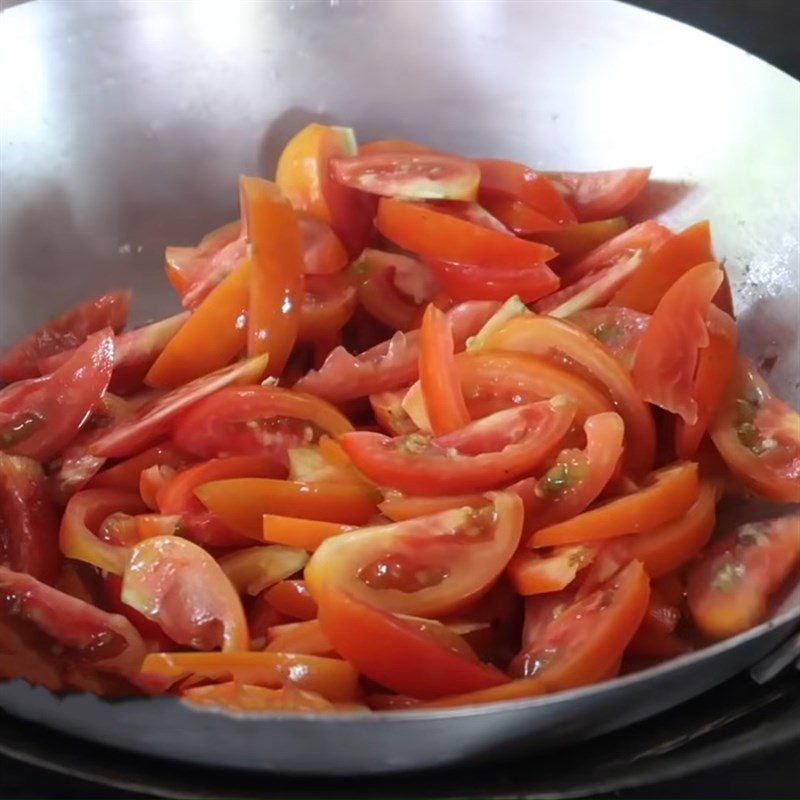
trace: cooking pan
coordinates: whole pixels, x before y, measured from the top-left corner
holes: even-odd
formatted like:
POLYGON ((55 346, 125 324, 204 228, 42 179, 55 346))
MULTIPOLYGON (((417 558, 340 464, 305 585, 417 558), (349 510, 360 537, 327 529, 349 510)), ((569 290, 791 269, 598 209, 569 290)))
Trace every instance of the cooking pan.
MULTIPOLYGON (((236 216, 236 174, 272 171, 279 148, 294 131, 312 119, 352 124, 361 138, 402 137, 474 155, 512 157, 541 168, 595 169, 653 163, 655 181, 632 216, 655 214, 676 227, 710 216, 716 249, 732 274, 744 348, 771 368, 772 386, 796 406, 800 390, 800 249, 800 93, 797 82, 740 50, 665 18, 610 1, 533 2, 406 0, 303 2, 125 2, 114 0, 39 1, 6 11, 0 19, 2 199, 0 206, 0 341, 5 344, 43 317, 94 291, 124 285, 136 289, 138 322, 171 310, 176 304, 165 290, 160 263, 164 244, 194 243, 204 231, 236 216)), ((618 729, 694 697, 751 665, 773 647, 800 617, 800 579, 769 621, 740 636, 659 666, 603 684, 527 701, 441 711, 335 715, 234 715, 193 710, 172 698, 107 701, 88 695, 60 697, 17 681, 0 685, 0 707, 22 718, 111 747, 203 765, 310 775, 353 775, 426 768, 544 750, 618 729)), ((729 509, 736 522, 768 513, 762 506, 729 509)))

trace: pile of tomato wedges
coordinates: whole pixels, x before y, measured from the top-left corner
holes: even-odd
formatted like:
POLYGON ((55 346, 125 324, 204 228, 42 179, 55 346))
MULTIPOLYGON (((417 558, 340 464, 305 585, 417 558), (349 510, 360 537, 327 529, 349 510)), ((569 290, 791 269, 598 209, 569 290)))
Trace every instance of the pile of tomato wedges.
POLYGON ((165 272, 183 307, 182 314, 125 331, 130 292, 112 291, 70 310, 9 347, 0 361, 0 677, 101 694, 174 693, 193 703, 247 711, 343 711, 440 707, 529 697, 609 679, 740 633, 763 620, 798 574, 800 517, 779 516, 717 529, 718 503, 750 495, 778 503, 800 502, 800 417, 773 394, 753 363, 739 354, 729 284, 713 253, 707 221, 676 232, 651 219, 632 226, 620 215, 648 186, 648 168, 591 173, 541 173, 513 161, 462 158, 402 140, 356 145, 352 130, 311 124, 287 143, 273 180, 240 178, 240 219, 205 236, 196 247, 167 247, 165 272))

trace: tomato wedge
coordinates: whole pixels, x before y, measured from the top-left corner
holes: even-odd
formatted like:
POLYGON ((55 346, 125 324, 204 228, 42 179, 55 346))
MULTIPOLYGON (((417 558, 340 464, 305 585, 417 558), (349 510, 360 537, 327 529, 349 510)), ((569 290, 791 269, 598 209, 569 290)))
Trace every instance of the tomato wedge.
POLYGON ((306 585, 319 604, 326 588, 339 587, 354 599, 388 611, 421 616, 438 617, 462 608, 482 595, 500 575, 518 546, 522 524, 522 506, 518 496, 508 493, 499 493, 489 497, 491 505, 480 509, 465 507, 407 521, 357 530, 328 539, 315 551, 305 570, 306 585))
POLYGON ((569 172, 547 173, 548 176, 562 192, 581 222, 606 218, 616 215, 631 203, 644 189, 648 182, 651 170, 650 166, 593 172, 569 172))
POLYGON ((766 383, 751 364, 741 360, 721 406, 710 428, 710 434, 717 449, 731 471, 753 491, 770 500, 795 503, 800 502, 800 415, 777 398, 772 395, 766 383))
POLYGON ((343 525, 339 523, 289 517, 271 514, 265 514, 263 518, 263 539, 268 542, 296 547, 312 552, 318 548, 322 542, 329 538, 353 530, 352 526, 343 525))
POLYGON ((571 584, 580 570, 590 562, 594 556, 594 549, 584 545, 556 547, 551 553, 544 556, 533 550, 521 549, 514 555, 509 563, 506 571, 512 585, 520 595, 530 595, 561 591, 571 584))
POLYGON ((523 268, 539 264, 553 258, 556 254, 550 247, 518 238, 512 235, 489 229, 436 210, 426 205, 388 198, 380 198, 376 223, 379 231, 387 238, 399 246, 430 259, 487 267, 523 268))
POLYGON ((353 315, 357 304, 357 291, 350 276, 344 272, 327 276, 306 276, 305 281, 305 291, 301 308, 298 335, 298 341, 315 343, 328 341, 337 335, 353 315))
POLYGON ((312 395, 272 386, 258 386, 236 387, 229 386, 210 395, 196 404, 177 421, 172 434, 173 442, 183 451, 203 459, 234 455, 257 455, 271 458, 279 463, 287 464, 289 448, 318 441, 323 433, 338 436, 354 429, 348 419, 330 404, 312 395))
POLYGON ((650 315, 644 314, 625 308, 604 307, 583 310, 569 315, 567 321, 589 333, 606 347, 628 370, 632 369, 636 354, 643 334, 650 322, 650 315))
POLYGON ((28 457, 43 462, 52 459, 75 437, 91 413, 98 405, 109 383, 113 369, 114 349, 113 334, 109 328, 90 336, 61 367, 49 375, 12 384, 0 391, 0 449, 11 454, 28 457))
POLYGON ((567 358, 572 369, 596 382, 608 395, 625 423, 626 433, 626 464, 639 475, 650 469, 654 463, 655 443, 655 429, 651 413, 638 395, 629 375, 622 365, 594 338, 577 327, 564 321, 542 316, 532 315, 513 318, 500 329, 487 335, 484 348, 524 353, 545 358, 561 365, 567 358))
POLYGON ((573 262, 597 248, 607 241, 623 233, 628 227, 627 222, 624 217, 614 217, 609 219, 558 226, 553 230, 547 230, 536 233, 535 238, 555 249, 559 255, 559 261, 573 262))
POLYGON ((18 456, 7 455, 0 452, 0 547, 0 557, 14 571, 26 573, 44 583, 52 584, 56 580, 59 560, 58 543, 59 518, 49 493, 46 476, 41 466, 33 460, 18 456))
POLYGON ((114 489, 134 492, 138 490, 142 471, 153 466, 166 466, 176 469, 186 467, 189 458, 170 444, 165 443, 153 446, 134 456, 98 473, 89 482, 86 488, 101 488, 114 489))
POLYGON ((394 436, 409 434, 418 430, 418 426, 414 423, 403 407, 403 402, 409 390, 407 386, 397 390, 381 392, 376 394, 370 395, 369 400, 377 423, 387 433, 394 436))
POLYGON ((328 275, 337 273, 344 269, 349 262, 349 258, 341 243, 328 224, 310 215, 298 212, 296 216, 300 234, 303 252, 304 271, 306 275, 328 275))
POLYGON ((110 327, 117 334, 125 327, 132 293, 128 290, 111 292, 88 300, 50 321, 12 345, 0 359, 0 380, 9 383, 39 376, 47 371, 40 371, 40 364, 50 357, 75 349, 85 342, 91 334, 110 327))
POLYGON ((279 612, 293 618, 304 620, 315 619, 318 615, 318 608, 304 581, 300 580, 283 580, 268 589, 262 596, 273 607, 279 612))
POLYGON ((767 616, 769 599, 797 569, 800 564, 800 517, 794 516, 744 524, 728 536, 712 544, 694 565, 688 575, 687 588, 688 605, 695 623, 703 633, 715 639, 725 638, 741 632, 762 621, 767 616))
POLYGON ((146 539, 133 547, 123 574, 122 600, 149 619, 158 623, 169 637, 179 643, 206 650, 222 646, 223 652, 249 650, 249 638, 244 610, 235 589, 216 561, 198 545, 172 535, 146 539))
POLYGON ((635 384, 642 398, 678 415, 690 426, 698 421, 698 404, 693 392, 695 375, 700 351, 709 346, 710 338, 707 325, 712 299, 722 281, 722 274, 715 261, 691 268, 667 291, 659 303, 640 342, 632 372, 635 384))
POLYGON ((433 699, 457 692, 472 691, 506 683, 508 679, 501 671, 440 643, 427 631, 424 621, 417 622, 395 616, 360 602, 337 587, 325 591, 321 599, 320 620, 323 630, 337 650, 366 677, 398 693, 421 699, 433 699))
POLYGON ((303 549, 278 545, 259 545, 238 550, 219 559, 219 565, 234 587, 240 594, 245 593, 256 596, 279 581, 283 580, 301 571, 308 560, 308 555, 303 549))
POLYGON ((355 156, 334 158, 330 159, 330 169, 335 180, 345 186, 381 196, 423 200, 428 199, 471 201, 476 199, 481 173, 477 165, 465 159, 431 151, 402 151, 361 154, 355 156))
POLYGON ((124 457, 133 455, 153 444, 166 434, 178 415, 205 397, 232 383, 251 383, 260 380, 266 367, 268 357, 264 355, 236 363, 209 375, 201 377, 152 400, 143 406, 130 418, 121 420, 110 428, 91 445, 90 452, 95 455, 110 457, 124 457))
POLYGON ((268 629, 266 637, 267 643, 266 652, 306 653, 310 655, 329 656, 337 656, 336 652, 323 630, 318 619, 313 619, 307 621, 290 623, 274 626, 268 629))
POLYGON ((506 196, 499 194, 489 194, 484 192, 480 196, 480 201, 483 207, 507 229, 520 236, 534 236, 541 240, 540 234, 558 230, 561 226, 549 217, 537 210, 512 196, 506 196))
POLYGON ((481 491, 504 485, 527 474, 542 462, 569 430, 574 416, 574 403, 568 398, 560 396, 548 401, 528 404, 498 412, 452 433, 433 438, 422 434, 412 434, 391 439, 381 434, 359 431, 342 435, 340 443, 358 469, 379 485, 391 486, 403 492, 425 496, 481 491))
POLYGON ((696 463, 678 462, 652 473, 647 477, 638 491, 602 502, 579 515, 548 526, 536 531, 527 544, 534 547, 580 543, 650 530, 679 516, 688 510, 698 498, 699 487, 696 463))
POLYGON ((359 710, 364 707, 354 704, 332 703, 317 693, 298 689, 289 686, 279 689, 271 689, 232 681, 226 683, 194 687, 184 690, 181 695, 183 700, 199 707, 220 707, 236 713, 258 712, 299 713, 321 713, 337 711, 359 710))

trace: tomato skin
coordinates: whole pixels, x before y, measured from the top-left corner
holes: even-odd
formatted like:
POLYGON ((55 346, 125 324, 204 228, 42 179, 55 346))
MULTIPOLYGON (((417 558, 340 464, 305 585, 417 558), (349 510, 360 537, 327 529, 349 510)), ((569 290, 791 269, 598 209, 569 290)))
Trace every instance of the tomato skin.
POLYGON ((648 183, 651 167, 643 167, 593 172, 567 172, 549 173, 548 177, 560 188, 581 222, 598 220, 616 215, 632 202, 643 190, 648 183))
POLYGON ((709 346, 707 323, 712 299, 723 278, 716 261, 691 268, 667 291, 659 303, 641 340, 632 371, 635 384, 644 399, 678 415, 689 425, 694 425, 698 418, 698 404, 694 396, 693 385, 700 350, 709 346))
POLYGON ((472 201, 476 199, 481 174, 477 164, 458 157, 430 151, 409 152, 401 150, 396 152, 371 153, 347 157, 332 158, 329 163, 333 178, 342 185, 373 194, 408 199, 424 199, 472 201))
POLYGON ((224 652, 249 650, 249 638, 245 614, 237 593, 217 562, 201 548, 184 539, 172 536, 162 536, 144 540, 133 547, 123 574, 121 599, 125 603, 160 625, 166 634, 176 642, 207 650, 221 645, 224 652))
POLYGON ((274 608, 279 612, 286 615, 303 621, 314 619, 318 616, 318 608, 316 602, 310 593, 304 581, 300 580, 283 580, 266 590, 262 597, 274 608))
POLYGON ((52 584, 56 579, 59 561, 58 542, 59 519, 48 489, 47 479, 41 466, 36 462, 27 458, 0 453, 0 517, 4 523, 0 528, 0 537, 5 538, 5 547, 0 546, 0 552, 4 552, 9 567, 14 571, 27 573, 43 583, 52 584))
POLYGON ((421 699, 433 699, 457 692, 471 691, 507 683, 507 677, 495 668, 452 651, 406 621, 360 602, 341 590, 329 589, 322 596, 320 606, 320 621, 323 629, 337 651, 363 674, 372 680, 398 693, 421 699))
POLYGON ((267 542, 301 548, 312 553, 328 538, 350 531, 353 527, 337 523, 268 514, 263 516, 263 539, 267 542))
POLYGON ((522 525, 522 505, 518 497, 509 493, 497 493, 489 497, 492 506, 481 509, 459 508, 404 522, 365 528, 328 539, 316 550, 306 567, 304 575, 307 587, 320 605, 326 589, 341 587, 353 599, 387 611, 427 617, 438 617, 462 609, 483 595, 502 572, 519 544, 522 525))
POLYGON ((338 436, 354 429, 348 419, 332 406, 312 395, 272 386, 254 386, 240 387, 228 386, 201 400, 184 414, 173 427, 172 440, 180 450, 202 459, 234 455, 264 456, 284 464, 288 464, 287 449, 309 443, 323 433, 338 436), (278 422, 287 418, 289 422, 283 427, 268 427, 270 420, 278 422))
POLYGON ((360 431, 343 435, 340 443, 358 469, 379 485, 391 486, 406 493, 427 496, 487 490, 508 483, 527 474, 541 462, 557 444, 570 428, 574 414, 574 405, 566 398, 556 398, 552 401, 530 404, 502 411, 471 424, 454 433, 432 439, 419 434, 391 439, 380 434, 360 431))
POLYGON ((110 327, 116 334, 125 327, 132 293, 127 290, 107 293, 84 302, 38 328, 10 347, 0 359, 0 381, 9 383, 39 376, 44 373, 40 371, 39 365, 43 360, 66 351, 74 350, 86 341, 90 335, 110 327))
POLYGON ((61 367, 47 376, 10 385, 0 392, 0 447, 9 454, 24 456, 43 462, 52 459, 76 436, 89 415, 99 403, 109 383, 113 369, 114 349, 113 334, 109 328, 90 336, 61 367))
POLYGON ((555 252, 547 246, 533 243, 465 221, 422 204, 387 198, 380 198, 376 223, 379 231, 397 245, 427 258, 484 267, 523 268, 546 261, 555 256, 555 252))
POLYGON ((687 578, 687 593, 688 605, 695 623, 702 632, 713 639, 726 638, 746 630, 762 621, 767 616, 768 600, 795 571, 800 563, 800 517, 792 516, 745 524, 728 536, 713 543, 693 566, 687 578))
POLYGON ((534 238, 554 248, 559 254, 559 261, 573 262, 597 248, 607 241, 624 232, 628 226, 624 217, 613 217, 608 219, 558 226, 553 229, 536 233, 534 238))

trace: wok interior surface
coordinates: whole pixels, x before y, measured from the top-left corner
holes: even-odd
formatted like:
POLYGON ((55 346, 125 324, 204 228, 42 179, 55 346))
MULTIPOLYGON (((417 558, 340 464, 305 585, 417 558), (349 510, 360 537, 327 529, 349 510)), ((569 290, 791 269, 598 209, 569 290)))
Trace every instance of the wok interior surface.
MULTIPOLYGON (((796 407, 800 393, 800 191, 800 95, 797 82, 740 50, 678 23, 614 2, 450 2, 411 0, 240 3, 89 0, 68 3, 41 0, 6 12, 0 19, 0 83, 4 114, 0 132, 0 343, 7 344, 36 322, 92 292, 125 285, 135 289, 134 321, 154 318, 178 307, 163 281, 162 256, 166 244, 190 244, 237 213, 236 176, 241 173, 272 174, 280 148, 295 131, 313 119, 352 125, 361 139, 402 137, 476 156, 503 156, 543 168, 596 169, 653 164, 654 181, 632 215, 655 215, 676 228, 709 216, 717 253, 731 273, 744 348, 757 359, 776 359, 769 378, 775 390, 796 407)), ((686 700, 752 664, 776 643, 800 613, 800 580, 771 622, 734 639, 660 667, 610 683, 522 703, 430 713, 239 718, 190 710, 172 698, 107 702, 91 696, 58 697, 15 681, 0 685, 0 707, 59 730, 123 748, 197 763, 303 774, 363 774, 429 767, 550 747, 612 730, 686 700)), ((733 519, 765 513, 761 508, 736 508, 733 519)))

